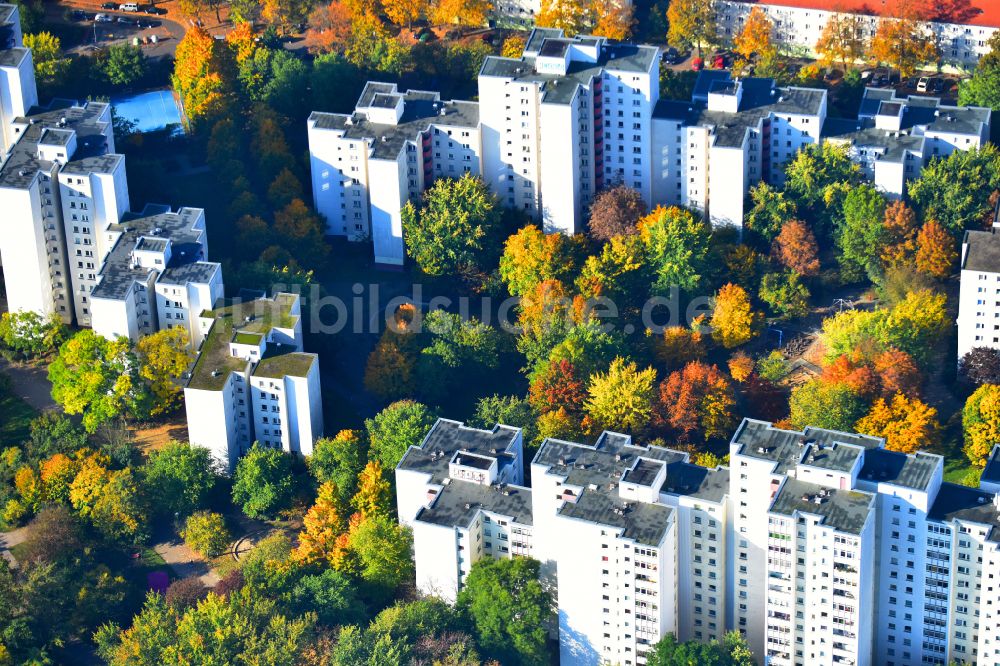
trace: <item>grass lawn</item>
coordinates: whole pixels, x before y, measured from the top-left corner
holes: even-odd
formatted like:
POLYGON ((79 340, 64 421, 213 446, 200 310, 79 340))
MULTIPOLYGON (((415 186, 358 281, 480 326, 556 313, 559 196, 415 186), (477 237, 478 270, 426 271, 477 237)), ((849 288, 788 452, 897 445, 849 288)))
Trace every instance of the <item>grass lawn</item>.
POLYGON ((6 391, 0 398, 0 448, 19 445, 28 438, 30 421, 37 415, 36 411, 20 398, 6 391))
POLYGON ((945 459, 943 479, 944 481, 958 484, 962 482, 973 468, 968 459, 963 456, 960 458, 956 456, 950 456, 945 459))

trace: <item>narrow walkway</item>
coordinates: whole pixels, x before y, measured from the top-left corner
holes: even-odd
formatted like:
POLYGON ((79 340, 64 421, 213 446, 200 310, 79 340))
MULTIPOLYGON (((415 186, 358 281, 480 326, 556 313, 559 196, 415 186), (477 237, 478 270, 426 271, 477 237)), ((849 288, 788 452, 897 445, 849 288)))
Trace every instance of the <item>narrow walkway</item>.
POLYGON ((26 527, 22 527, 8 532, 0 532, 0 556, 4 557, 12 566, 16 566, 17 562, 10 549, 22 543, 27 539, 28 531, 26 527))
POLYGON ((201 556, 180 541, 170 541, 154 545, 154 549, 166 562, 179 578, 198 576, 205 585, 211 589, 220 579, 217 573, 211 569, 201 556))
POLYGON ((46 365, 20 365, 12 364, 5 359, 0 358, 0 370, 11 377, 11 391, 23 400, 30 406, 39 411, 55 408, 56 404, 51 395, 51 385, 48 380, 46 365))

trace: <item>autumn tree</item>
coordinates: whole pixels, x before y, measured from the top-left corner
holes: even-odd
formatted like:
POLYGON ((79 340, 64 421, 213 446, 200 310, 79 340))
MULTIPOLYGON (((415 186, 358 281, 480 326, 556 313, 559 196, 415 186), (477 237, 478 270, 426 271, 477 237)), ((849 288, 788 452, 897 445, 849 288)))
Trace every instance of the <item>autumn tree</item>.
POLYGON ((52 386, 52 396, 67 414, 82 414, 84 428, 90 433, 95 432, 100 425, 116 418, 142 417, 148 413, 151 400, 149 390, 138 372, 140 365, 126 338, 109 340, 86 328, 61 345, 57 358, 49 365, 48 376, 52 386))
POLYGON ((588 231, 591 237, 600 241, 606 241, 615 236, 636 234, 638 221, 647 213, 645 201, 638 191, 623 184, 619 184, 598 193, 591 204, 589 211, 588 231))
POLYGON ((959 374, 967 381, 976 385, 989 384, 1000 384, 1000 351, 989 347, 974 347, 961 357, 959 364, 959 374))
POLYGON ((992 384, 983 384, 968 398, 963 409, 962 421, 964 436, 964 452, 973 466, 983 469, 995 443, 1000 442, 1000 385, 992 384))
POLYGON ((712 334, 713 339, 728 349, 744 344, 752 339, 757 334, 757 327, 760 321, 760 313, 754 310, 747 293, 742 287, 730 283, 723 286, 715 296, 713 312, 711 320, 712 334))
POLYGON ((340 539, 347 526, 346 506, 340 503, 340 494, 335 484, 327 481, 320 486, 316 501, 303 518, 303 528, 299 535, 299 544, 292 553, 294 559, 308 564, 322 561, 333 563, 340 555, 337 550, 344 547, 344 540, 340 539))
POLYGON ((188 517, 181 532, 181 536, 189 547, 206 557, 212 558, 222 554, 230 544, 231 536, 225 524, 223 516, 217 513, 205 511, 199 511, 188 517))
POLYGON ((464 26, 482 26, 493 6, 489 0, 436 0, 431 9, 431 15, 434 21, 439 24, 456 24, 464 26))
POLYGON ((921 449, 932 448, 940 442, 940 426, 937 420, 937 410, 916 398, 910 398, 898 393, 888 401, 883 398, 877 399, 869 411, 856 425, 857 431, 869 435, 886 438, 886 449, 905 453, 913 453, 921 449))
POLYGON ((395 25, 411 27, 414 21, 420 18, 427 8, 427 4, 426 0, 393 0, 384 4, 384 11, 387 18, 395 25))
POLYGON ((642 241, 634 236, 615 236, 602 246, 600 252, 587 258, 576 282, 577 289, 585 299, 607 298, 612 300, 620 310, 639 309, 648 290, 649 278, 647 272, 646 255, 642 241))
POLYGON ((884 230, 884 243, 881 253, 881 261, 888 267, 895 267, 912 261, 917 248, 917 234, 919 230, 919 225, 915 211, 901 200, 891 201, 886 207, 882 226, 884 230))
POLYGON ((703 358, 706 352, 704 337, 700 330, 700 326, 696 325, 691 327, 670 326, 664 329, 662 334, 653 340, 652 344, 654 357, 659 362, 668 368, 675 368, 703 358))
POLYGON ((366 363, 363 380, 365 388, 383 400, 396 400, 414 396, 417 389, 416 362, 419 351, 419 342, 416 335, 407 331, 397 331, 387 328, 370 354, 366 363))
POLYGON ((660 385, 657 409, 657 422, 667 426, 680 441, 689 442, 696 438, 710 439, 727 436, 735 424, 733 413, 735 398, 731 385, 720 370, 714 365, 708 365, 699 361, 694 361, 685 365, 683 369, 672 372, 660 385))
POLYGON ((800 318, 808 314, 810 309, 809 301, 810 297, 810 292, 797 273, 790 271, 778 273, 769 273, 763 276, 758 292, 760 299, 766 304, 773 315, 783 320, 800 318))
POLYGON ((525 37, 515 34, 506 38, 503 43, 501 49, 501 57, 508 58, 520 58, 526 45, 525 37))
POLYGON ((826 68, 838 63, 845 72, 865 57, 867 46, 865 37, 866 31, 862 24, 861 16, 853 13, 833 11, 830 15, 825 24, 814 49, 819 56, 819 63, 826 68))
POLYGON ((84 461, 70 488, 70 502, 78 514, 92 523, 97 530, 109 538, 124 543, 142 543, 148 535, 148 512, 147 500, 137 478, 131 469, 111 470, 106 467, 106 460, 91 456, 84 461))
POLYGON ((934 278, 943 279, 950 275, 958 257, 955 240, 936 220, 929 220, 921 228, 916 239, 917 248, 916 255, 916 265, 918 270, 934 278))
POLYGON ((590 32, 595 35, 602 36, 611 40, 625 41, 631 36, 636 23, 634 12, 635 7, 633 3, 620 0, 591 0, 591 13, 596 19, 590 32))
POLYGON ((41 357, 57 351, 68 335, 67 329, 56 314, 46 318, 33 311, 23 310, 24 311, 4 312, 0 317, 0 354, 9 359, 22 360, 41 357))
POLYGON ((695 46, 701 55, 702 44, 712 42, 716 37, 716 16, 711 0, 672 0, 669 5, 667 12, 667 18, 669 25, 667 36, 667 43, 685 52, 695 46))
POLYGON ((754 371, 755 365, 753 360, 749 355, 742 351, 737 351, 728 359, 727 364, 730 374, 734 381, 741 383, 747 380, 754 371))
POLYGON ((884 17, 879 20, 877 28, 868 48, 868 53, 871 60, 897 69, 902 77, 909 77, 921 66, 935 61, 938 57, 938 50, 933 38, 927 31, 922 22, 911 14, 898 17, 884 17))
POLYGON ((772 39, 774 27, 771 21, 760 6, 754 6, 747 17, 740 32, 733 38, 734 51, 748 61, 755 55, 764 58, 773 53, 776 49, 772 39))
POLYGON ((221 110, 227 93, 221 70, 217 41, 202 28, 191 27, 176 48, 174 69, 171 79, 173 88, 180 96, 185 115, 190 122, 194 123, 221 110))
POLYGON ((369 519, 379 516, 389 516, 392 511, 393 498, 390 483, 386 477, 382 465, 378 460, 369 461, 358 477, 357 490, 351 501, 353 508, 365 519, 369 519))
POLYGON ((557 233, 547 234, 536 226, 530 225, 522 228, 506 240, 499 267, 500 275, 512 295, 524 297, 534 291, 538 284, 548 280, 557 280, 561 282, 571 282, 575 274, 576 262, 574 241, 565 235, 557 233))
POLYGON ((804 277, 811 277, 819 274, 820 264, 818 256, 818 246, 815 236, 810 228, 803 221, 793 219, 784 223, 772 246, 772 256, 783 265, 789 269, 804 277))
POLYGON ((308 34, 319 50, 326 52, 343 52, 352 33, 352 20, 353 16, 347 4, 341 0, 333 0, 328 4, 319 4, 309 15, 308 26, 308 34))
POLYGON ((179 405, 182 394, 180 380, 194 360, 194 355, 190 348, 190 340, 187 332, 182 326, 174 326, 143 337, 136 343, 136 352, 141 363, 139 374, 148 383, 154 398, 154 403, 151 413, 154 415, 168 413, 179 405))
POLYGON ((912 397, 919 393, 923 379, 920 371, 911 355, 897 349, 890 348, 876 355, 872 362, 873 371, 880 380, 880 389, 883 397, 889 397, 897 393, 912 397))
POLYGON ((703 274, 707 272, 711 229, 705 221, 688 210, 677 207, 665 207, 659 206, 639 221, 638 229, 648 268, 653 274, 653 294, 669 295, 674 288, 691 292, 700 286, 703 274))
POLYGON ((748 196, 749 200, 743 226, 748 233, 749 239, 762 249, 766 249, 779 234, 786 222, 795 218, 797 210, 795 202, 788 198, 782 190, 773 187, 762 180, 750 189, 748 196))
POLYGON ((790 420, 793 427, 799 429, 814 427, 843 431, 851 431, 857 422, 865 414, 865 402, 858 393, 844 383, 831 383, 817 379, 813 379, 793 389, 789 400, 790 420))
POLYGON ((315 268, 322 264, 330 251, 325 239, 325 224, 301 199, 294 199, 286 206, 274 214, 274 231, 281 242, 281 247, 291 253, 298 264, 310 269, 315 268))
POLYGON ((569 360, 550 361, 543 371, 537 375, 531 383, 529 390, 529 402, 539 413, 543 413, 562 409, 571 414, 578 415, 582 413, 587 395, 586 385, 579 376, 575 367, 569 360))
POLYGON ((496 196, 490 192, 482 180, 467 173, 457 180, 439 179, 424 193, 420 209, 408 201, 402 211, 402 220, 407 252, 425 274, 432 275, 454 274, 463 271, 487 270, 496 259, 491 256, 498 243, 497 235, 501 220, 501 214, 496 196))
POLYGON ((542 0, 536 22, 539 27, 562 29, 566 34, 583 34, 587 32, 592 20, 589 0, 542 0))
POLYGON ((45 31, 34 34, 23 34, 23 46, 31 50, 36 77, 42 84, 54 84, 60 82, 69 70, 71 60, 64 55, 61 46, 61 40, 50 32, 45 31))
POLYGON ((585 410, 597 428, 625 432, 640 432, 646 427, 652 416, 654 389, 656 373, 652 367, 640 371, 635 363, 620 357, 613 360, 606 373, 596 373, 591 377, 588 389, 588 398, 585 403, 585 410))

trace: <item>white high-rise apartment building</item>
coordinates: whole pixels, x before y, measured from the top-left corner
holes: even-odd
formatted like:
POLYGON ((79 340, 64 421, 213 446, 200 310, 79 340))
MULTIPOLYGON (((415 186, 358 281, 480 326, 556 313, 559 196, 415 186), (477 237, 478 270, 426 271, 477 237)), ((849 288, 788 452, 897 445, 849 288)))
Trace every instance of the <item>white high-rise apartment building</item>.
POLYGON ((13 124, 14 119, 26 116, 29 110, 38 105, 37 93, 31 51, 23 46, 18 6, 9 4, 0 4, 0 159, 6 154, 16 140, 13 124))
MULTIPOLYGON (((859 32, 868 39, 875 34, 880 18, 877 12, 881 9, 890 14, 899 3, 870 3, 863 0, 846 0, 832 3, 825 0, 782 0, 767 2, 740 0, 715 0, 714 5, 717 15, 717 28, 720 41, 727 44, 740 32, 747 17, 755 6, 761 7, 774 25, 775 42, 790 51, 811 54, 829 18, 836 14, 857 16, 859 32)), ((975 66, 981 56, 989 52, 987 41, 1000 27, 1000 8, 994 0, 971 0, 966 6, 961 3, 951 4, 940 10, 942 17, 923 23, 937 43, 944 64, 967 69, 975 66), (947 11, 956 7, 950 16, 947 11)))
POLYGON ((505 207, 521 209, 540 222, 547 231, 582 232, 586 209, 595 194, 604 187, 621 182, 637 190, 648 202, 652 196, 651 129, 653 109, 659 97, 659 50, 655 47, 613 43, 599 37, 565 38, 561 30, 536 29, 530 34, 521 58, 487 57, 479 74, 480 117, 482 125, 484 179, 505 207))
POLYGON ((484 557, 505 558, 532 555, 532 517, 531 490, 523 486, 522 434, 520 429, 497 425, 493 430, 476 429, 454 421, 439 419, 419 447, 411 447, 404 455, 396 470, 397 508, 400 522, 412 527, 418 590, 453 602, 473 564, 484 557))
POLYGON ((969 230, 964 233, 961 253, 959 307, 957 319, 958 339, 957 355, 959 360, 975 347, 985 347, 1000 350, 1000 234, 1000 207, 991 229, 983 231, 969 230))
POLYGON ((326 220, 326 234, 344 236, 352 240, 372 238, 377 263, 401 265, 405 257, 401 211, 406 202, 414 200, 438 177, 458 178, 465 173, 481 175, 479 108, 475 102, 441 102, 438 93, 418 91, 398 92, 395 84, 368 82, 352 115, 313 112, 307 122, 315 208, 326 220))
POLYGON ((668 631, 682 640, 711 640, 733 629, 744 633, 759 662, 780 665, 852 665, 909 666, 950 663, 1000 665, 1000 625, 997 621, 1000 576, 1000 444, 993 451, 978 489, 943 482, 943 459, 935 454, 889 452, 880 438, 819 429, 783 430, 763 421, 744 420, 730 443, 730 468, 707 469, 688 463, 686 454, 662 448, 635 446, 628 436, 604 432, 592 446, 547 439, 531 463, 531 490, 519 485, 520 431, 502 426, 481 431, 440 420, 420 447, 411 447, 397 470, 400 521, 413 527, 418 585, 423 592, 453 599, 471 565, 482 557, 529 555, 541 560, 543 580, 551 585, 558 603, 560 664, 644 664, 648 648, 668 631))
POLYGON ((198 320, 203 341, 184 390, 190 444, 207 448, 225 471, 233 471, 237 461, 254 443, 300 455, 311 455, 314 441, 324 433, 318 356, 303 351, 300 299, 297 294, 277 293, 271 299, 258 294, 254 298, 220 302, 214 309, 201 313, 198 320))
POLYGON ((98 242, 105 245, 103 262, 95 276, 92 263, 78 256, 70 258, 81 284, 89 284, 90 304, 83 304, 78 322, 91 325, 95 331, 108 338, 123 336, 134 341, 158 330, 178 326, 185 328, 194 349, 201 344, 203 333, 198 324, 199 316, 224 296, 221 265, 207 260, 207 236, 203 209, 183 208, 173 213, 168 206, 147 205, 141 214, 126 213, 120 222, 108 225, 98 242))

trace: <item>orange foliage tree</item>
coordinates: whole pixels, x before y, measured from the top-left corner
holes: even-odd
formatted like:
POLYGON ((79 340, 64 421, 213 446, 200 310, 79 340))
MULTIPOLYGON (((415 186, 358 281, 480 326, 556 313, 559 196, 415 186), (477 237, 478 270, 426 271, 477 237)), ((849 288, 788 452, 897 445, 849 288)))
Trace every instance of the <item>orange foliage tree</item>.
POLYGON ((786 222, 782 225, 781 231, 775 239, 772 248, 772 256, 782 264, 802 276, 807 277, 815 276, 819 273, 820 263, 818 256, 818 246, 815 236, 809 227, 802 221, 793 219, 786 222))
POLYGON ((771 21, 760 6, 755 5, 752 9, 745 22, 742 29, 733 40, 734 50, 746 60, 750 60, 754 54, 764 57, 773 53, 775 48, 772 41, 773 25, 771 21))
POLYGON ((585 384, 580 378, 574 365, 569 360, 553 360, 536 376, 529 389, 529 402, 539 413, 543 413, 563 409, 570 415, 581 416, 587 395, 585 384))
POLYGON ((887 449, 904 453, 912 453, 918 450, 933 447, 940 442, 940 426, 937 420, 937 410, 927 405, 917 398, 908 398, 898 392, 889 402, 883 398, 876 400, 868 413, 857 424, 857 430, 862 433, 885 438, 887 449))
POLYGON ((897 349, 889 349, 875 356, 872 363, 873 369, 881 384, 881 393, 883 397, 889 397, 897 393, 901 393, 907 396, 915 396, 919 394, 922 378, 920 371, 911 355, 897 349))
POLYGON ((211 114, 221 111, 226 95, 225 84, 216 45, 217 41, 201 28, 195 27, 188 30, 176 49, 174 70, 171 79, 173 88, 181 98, 184 112, 188 120, 193 123, 211 114))
POLYGON ((910 12, 905 12, 901 17, 885 17, 880 20, 868 50, 871 60, 897 69, 902 77, 911 76, 918 67, 937 60, 938 50, 932 36, 927 31, 922 22, 910 12))
POLYGON ((674 371, 659 386, 659 403, 656 413, 656 422, 669 428, 679 441, 688 442, 699 436, 708 439, 715 437, 725 437, 735 425, 735 418, 732 412, 735 402, 733 391, 725 376, 716 366, 694 361, 686 365, 682 370, 674 371))
POLYGON ((342 556, 340 552, 345 545, 342 537, 346 527, 345 508, 338 503, 338 491, 335 483, 327 482, 320 486, 315 504, 308 510, 303 519, 303 529, 299 535, 299 544, 292 554, 296 561, 307 563, 326 562, 332 564, 342 556))
POLYGON ((492 9, 492 3, 487 0, 437 0, 431 11, 433 20, 440 24, 457 24, 467 26, 482 26, 486 21, 486 17, 492 9))
POLYGON ((756 330, 761 318, 760 313, 753 309, 747 292, 740 286, 730 283, 721 287, 715 298, 715 305, 711 319, 712 337, 726 348, 732 348, 746 343, 756 335, 756 330))
POLYGON ((689 328, 677 326, 665 328, 662 335, 652 341, 654 357, 662 364, 668 367, 678 367, 689 362, 702 359, 706 353, 704 335, 695 327, 689 328))
POLYGON ((311 13, 308 21, 310 37, 317 46, 318 50, 326 52, 334 51, 342 52, 351 36, 353 23, 353 16, 349 7, 346 3, 340 0, 334 0, 328 4, 317 6, 311 13))
POLYGON ((916 237, 919 225, 914 211, 901 200, 897 200, 890 203, 886 208, 883 221, 883 226, 885 234, 885 241, 882 252, 882 260, 889 268, 910 261, 916 249, 916 237))
POLYGON ((932 277, 943 279, 949 275, 958 257, 955 240, 941 224, 934 220, 929 220, 921 227, 916 239, 917 248, 916 255, 916 265, 918 270, 932 277))

